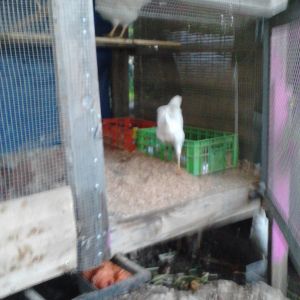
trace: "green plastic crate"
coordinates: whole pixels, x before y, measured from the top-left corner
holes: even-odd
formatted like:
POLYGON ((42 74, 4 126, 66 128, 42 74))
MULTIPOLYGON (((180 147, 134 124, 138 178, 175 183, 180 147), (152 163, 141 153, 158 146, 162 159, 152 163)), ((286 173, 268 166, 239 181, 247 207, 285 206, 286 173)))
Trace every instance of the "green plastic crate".
MULTIPOLYGON (((238 162, 238 138, 236 134, 225 132, 203 129, 192 127, 185 127, 185 140, 181 157, 181 165, 190 173, 197 176, 224 170, 230 168, 236 167, 238 162)), ((161 143, 156 136, 156 128, 137 129, 137 149, 142 152, 155 157, 168 161, 175 160, 175 154, 172 146, 161 143)))

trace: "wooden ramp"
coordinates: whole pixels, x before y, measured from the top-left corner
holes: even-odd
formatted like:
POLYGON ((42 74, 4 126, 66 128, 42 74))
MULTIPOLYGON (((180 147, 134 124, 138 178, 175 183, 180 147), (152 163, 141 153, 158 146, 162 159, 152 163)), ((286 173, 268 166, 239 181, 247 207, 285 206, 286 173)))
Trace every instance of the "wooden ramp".
POLYGON ((226 171, 214 174, 197 177, 191 176, 184 171, 179 176, 175 172, 175 164, 146 156, 139 153, 129 154, 125 152, 111 149, 105 153, 106 169, 106 178, 108 201, 108 207, 110 215, 110 227, 112 253, 122 252, 126 253, 166 240, 195 231, 201 231, 209 227, 222 225, 250 218, 260 207, 260 200, 248 200, 249 190, 255 178, 247 172, 240 169, 226 171))

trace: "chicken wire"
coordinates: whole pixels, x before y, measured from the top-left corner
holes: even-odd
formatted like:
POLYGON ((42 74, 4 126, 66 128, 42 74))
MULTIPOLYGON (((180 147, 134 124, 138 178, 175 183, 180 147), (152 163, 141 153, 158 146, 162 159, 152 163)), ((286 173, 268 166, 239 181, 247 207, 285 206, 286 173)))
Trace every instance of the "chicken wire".
POLYGON ((103 153, 101 135, 98 82, 97 78, 94 25, 92 2, 83 0, 74 2, 51 0, 1 0, 0 5, 0 201, 6 200, 45 191, 69 184, 72 190, 77 224, 79 229, 77 233, 78 269, 83 270, 96 266, 109 254, 107 244, 107 217, 103 173, 103 153))
POLYGON ((47 1, 40 0, 2 0, 0 4, 0 33, 1 37, 0 52, 0 177, 0 201, 48 190, 66 184, 66 174, 64 148, 61 142, 58 107, 56 93, 55 62, 51 43, 44 43, 44 36, 53 37, 52 21, 49 17, 47 1))
POLYGON ((270 80, 269 135, 268 158, 268 192, 272 201, 288 229, 289 242, 293 239, 294 243, 289 243, 291 252, 300 266, 299 248, 300 244, 300 206, 299 195, 300 165, 300 124, 299 120, 300 104, 300 40, 300 19, 284 25, 278 26, 273 28, 271 34, 271 39, 270 80))
POLYGON ((134 27, 134 36, 140 38, 172 41, 181 43, 181 47, 179 51, 159 49, 159 46, 154 52, 136 51, 134 62, 135 100, 134 113, 136 117, 155 120, 157 107, 168 102, 175 95, 180 93, 183 97, 182 109, 185 123, 203 128, 235 132, 239 133, 240 149, 240 158, 255 162, 260 162, 259 146, 261 123, 261 64, 262 58, 261 37, 260 33, 262 24, 259 19, 236 15, 232 11, 229 0, 227 10, 201 9, 197 5, 197 10, 188 5, 186 12, 197 13, 197 17, 191 17, 192 23, 185 17, 185 11, 179 20, 174 19, 178 16, 173 14, 174 4, 158 14, 153 13, 152 6, 156 3, 155 1, 141 11, 143 18, 138 19, 134 27), (169 18, 170 14, 173 19, 169 18))

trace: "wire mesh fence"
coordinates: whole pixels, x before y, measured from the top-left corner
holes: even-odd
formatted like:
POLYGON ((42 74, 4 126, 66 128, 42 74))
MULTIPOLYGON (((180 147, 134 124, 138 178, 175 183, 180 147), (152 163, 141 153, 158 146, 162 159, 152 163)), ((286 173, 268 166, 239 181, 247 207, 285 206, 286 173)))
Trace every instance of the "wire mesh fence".
POLYGON ((300 33, 300 20, 272 28, 271 43, 270 91, 269 131, 268 164, 268 187, 271 198, 279 213, 288 227, 289 234, 297 244, 289 245, 294 256, 299 261, 299 254, 298 250, 300 245, 300 217, 299 182, 300 170, 299 166, 300 152, 300 129, 299 116, 300 106, 299 102, 300 96, 299 82, 300 78, 299 70, 300 60, 300 45, 299 41, 300 33))
POLYGON ((48 2, 35 0, 29 1, 16 0, 10 1, 5 0, 0 2, 0 119, 0 200, 5 200, 51 189, 66 184, 66 174, 64 149, 61 143, 61 135, 59 121, 59 112, 56 94, 55 61, 51 40, 53 36, 53 27, 49 12, 48 2), (44 43, 46 35, 48 42, 44 43))
MULTIPOLYGON (((0 201, 16 198, 50 190, 66 185, 69 186, 58 191, 62 196, 65 190, 72 190, 73 202, 69 207, 71 211, 74 203, 76 221, 79 229, 77 233, 78 269, 83 270, 99 264, 107 253, 107 216, 105 198, 102 143, 97 75, 94 23, 92 1, 76 1, 69 5, 69 1, 43 0, 2 0, 0 4, 0 201)), ((45 203, 52 200, 49 192, 43 199, 45 203)), ((61 212, 58 206, 57 213, 61 212)))
POLYGON ((177 94, 181 94, 184 98, 182 106, 185 123, 203 128, 238 132, 240 144, 240 158, 259 163, 260 157, 259 145, 261 122, 261 105, 262 53, 260 29, 262 25, 258 19, 237 15, 231 10, 230 1, 228 3, 227 10, 220 11, 197 6, 197 9, 187 5, 187 11, 199 14, 199 17, 192 17, 192 21, 185 17, 185 10, 180 19, 175 21, 176 15, 172 10, 176 5, 167 6, 158 15, 153 12, 155 1, 141 10, 142 17, 134 24, 134 37, 156 40, 165 40, 180 43, 180 50, 168 50, 157 47, 156 51, 141 50, 134 52, 135 107, 134 112, 137 117, 155 120, 157 107, 168 102, 170 98, 177 94))

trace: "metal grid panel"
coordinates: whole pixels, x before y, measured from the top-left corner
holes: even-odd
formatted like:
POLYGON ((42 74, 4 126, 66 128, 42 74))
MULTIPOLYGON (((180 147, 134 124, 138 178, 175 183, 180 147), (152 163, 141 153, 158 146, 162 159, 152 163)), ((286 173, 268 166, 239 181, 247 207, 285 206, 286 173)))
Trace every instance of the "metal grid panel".
POLYGON ((71 5, 68 0, 2 0, 0 4, 0 138, 0 201, 49 190, 67 184, 71 186, 76 210, 78 241, 78 269, 83 270, 97 265, 108 255, 107 242, 107 215, 105 199, 101 121, 97 75, 93 10, 92 1, 73 1, 71 5))
POLYGON ((300 19, 291 23, 273 28, 271 38, 270 84, 269 132, 268 161, 268 191, 271 199, 283 220, 288 227, 289 235, 293 238, 294 244, 290 243, 290 249, 295 259, 300 261, 298 249, 300 245, 300 200, 299 196, 300 160, 300 124, 299 120, 300 104, 300 75, 299 71, 300 61, 300 19))
POLYGON ((215 5, 215 9, 209 8, 210 5, 204 5, 206 1, 176 0, 169 0, 163 1, 157 0, 153 0, 141 9, 140 16, 149 18, 182 21, 187 21, 189 22, 206 24, 206 25, 219 23, 220 20, 226 24, 232 21, 232 12, 234 8, 238 6, 238 0, 219 1, 221 2, 216 1, 215 5))
POLYGON ((64 149, 60 141, 60 132, 58 106, 56 96, 55 63, 51 44, 43 44, 41 35, 53 36, 52 23, 49 17, 47 3, 43 1, 3 0, 0 5, 0 115, 0 201, 18 197, 51 189, 66 184, 66 174, 64 149), (33 35, 38 38, 32 40, 33 35))
MULTIPOLYGON (((194 22, 199 22, 209 24, 215 23, 215 16, 220 17, 220 15, 231 18, 231 13, 237 14, 245 16, 260 17, 270 17, 275 14, 280 12, 286 8, 287 4, 287 0, 151 0, 142 0, 145 5, 141 10, 140 15, 146 17, 194 22)), ((115 0, 114 2, 119 2, 115 0)))
POLYGON ((213 10, 206 10, 207 17, 211 16, 212 24, 183 21, 147 18, 140 18, 134 25, 134 35, 139 38, 169 40, 178 42, 182 45, 180 51, 169 51, 157 48, 156 51, 137 51, 134 61, 135 79, 135 116, 155 120, 157 107, 165 103, 176 94, 183 94, 183 111, 185 123, 205 128, 229 131, 238 131, 239 136, 241 153, 240 158, 256 163, 260 161, 259 145, 261 122, 261 78, 262 74, 261 61, 262 51, 260 30, 262 25, 254 18, 233 15, 230 11, 217 12, 213 10))

